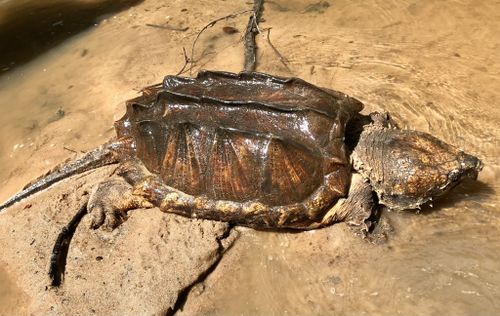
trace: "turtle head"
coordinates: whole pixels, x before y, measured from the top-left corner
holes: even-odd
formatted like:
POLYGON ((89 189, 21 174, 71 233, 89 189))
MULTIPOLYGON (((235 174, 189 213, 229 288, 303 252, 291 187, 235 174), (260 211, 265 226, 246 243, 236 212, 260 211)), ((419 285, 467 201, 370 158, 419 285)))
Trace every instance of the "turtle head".
POLYGON ((369 180, 381 203, 392 209, 400 210, 405 209, 415 209, 439 196, 443 195, 466 178, 476 179, 483 166, 482 162, 477 157, 467 154, 453 146, 445 143, 426 133, 415 131, 384 127, 376 124, 366 126, 352 155, 353 165, 356 170, 369 180))
POLYGON ((459 162, 460 166, 459 168, 451 170, 448 174, 448 178, 451 184, 455 184, 459 183, 462 179, 466 178, 470 178, 476 180, 478 176, 479 171, 481 171, 483 167, 482 161, 476 157, 472 155, 467 154, 459 150, 457 157, 457 161, 459 162))

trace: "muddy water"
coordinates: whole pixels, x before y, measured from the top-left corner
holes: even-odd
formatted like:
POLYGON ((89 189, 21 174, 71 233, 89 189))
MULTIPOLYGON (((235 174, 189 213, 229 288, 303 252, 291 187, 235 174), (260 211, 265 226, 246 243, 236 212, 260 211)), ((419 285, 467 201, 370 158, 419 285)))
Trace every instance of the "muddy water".
MULTIPOLYGON (((258 70, 278 74, 299 76, 313 83, 345 92, 362 100, 366 105, 366 111, 388 110, 402 126, 429 132, 480 157, 486 166, 476 183, 466 183, 446 198, 418 214, 386 214, 395 230, 387 244, 371 245, 358 240, 342 229, 322 230, 315 233, 285 234, 244 231, 240 240, 221 262, 219 273, 207 279, 204 291, 192 300, 199 314, 319 314, 413 314, 494 315, 500 312, 500 238, 498 132, 500 89, 500 4, 482 1, 366 1, 362 3, 347 1, 297 1, 267 1, 262 29, 271 27, 270 40, 288 62, 286 68, 267 41, 265 30, 259 38, 258 70)), ((0 102, 3 111, 0 117, 0 199, 4 200, 27 182, 78 151, 89 150, 112 136, 111 122, 123 113, 123 101, 134 96, 139 88, 157 82, 167 73, 176 73, 183 65, 182 47, 190 48, 197 31, 211 20, 247 8, 245 1, 178 1, 168 2, 151 0, 101 19, 94 25, 14 70, 5 71, 0 78, 0 102), (149 27, 145 24, 152 24, 170 28, 149 27)), ((230 35, 221 31, 223 26, 232 26, 243 32, 247 17, 239 17, 216 25, 201 36, 194 51, 198 68, 239 71, 242 63, 240 33, 230 35)), ((22 285, 12 283, 2 283, 2 293, 16 293, 22 285)), ((186 311, 196 311, 187 302, 186 311)))

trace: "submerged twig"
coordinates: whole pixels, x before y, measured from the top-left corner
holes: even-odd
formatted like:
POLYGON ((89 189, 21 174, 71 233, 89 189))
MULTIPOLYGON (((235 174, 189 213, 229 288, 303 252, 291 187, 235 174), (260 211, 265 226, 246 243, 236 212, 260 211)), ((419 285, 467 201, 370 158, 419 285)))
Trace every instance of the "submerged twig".
POLYGON ((289 64, 289 60, 281 54, 278 50, 272 43, 270 39, 270 34, 271 28, 270 28, 268 29, 267 30, 267 41, 268 43, 275 53, 279 58, 279 59, 286 68, 290 73, 292 72, 288 65, 289 64))
POLYGON ((181 69, 176 75, 177 76, 181 75, 185 70, 187 66, 190 62, 190 60, 187 55, 185 47, 182 47, 183 51, 185 62, 182 68, 181 69))
POLYGON ((225 17, 218 18, 212 21, 203 27, 198 33, 194 41, 193 42, 191 49, 191 54, 190 61, 191 65, 190 69, 191 71, 194 61, 194 56, 195 46, 199 38, 204 31, 209 28, 213 26, 218 22, 231 18, 233 18, 237 17, 237 16, 245 13, 252 12, 252 10, 245 10, 239 12, 224 16, 225 17))
POLYGON ((245 38, 245 49, 244 53, 245 57, 244 67, 245 71, 254 71, 256 67, 256 48, 255 38, 256 34, 260 32, 258 25, 262 14, 263 4, 263 0, 254 0, 254 4, 252 12, 252 15, 249 20, 246 30, 244 38, 245 38))
POLYGON ((188 30, 189 28, 190 27, 186 27, 180 28, 182 27, 176 27, 168 25, 162 25, 152 24, 146 23, 145 25, 150 27, 169 30, 175 31, 179 31, 183 32, 188 30))
POLYGON ((65 146, 63 146, 63 149, 69 151, 73 153, 78 153, 78 152, 65 146))

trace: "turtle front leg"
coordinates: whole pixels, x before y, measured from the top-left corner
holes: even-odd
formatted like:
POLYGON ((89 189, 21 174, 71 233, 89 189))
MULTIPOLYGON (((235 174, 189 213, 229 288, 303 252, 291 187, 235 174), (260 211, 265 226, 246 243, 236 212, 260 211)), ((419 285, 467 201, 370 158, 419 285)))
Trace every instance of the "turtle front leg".
POLYGON ((369 220, 375 210, 376 206, 373 196, 372 188, 359 174, 355 173, 352 177, 351 184, 349 190, 348 196, 339 200, 324 216, 319 226, 326 226, 336 222, 343 221, 345 222, 365 236, 368 232, 371 226, 371 222, 369 220))

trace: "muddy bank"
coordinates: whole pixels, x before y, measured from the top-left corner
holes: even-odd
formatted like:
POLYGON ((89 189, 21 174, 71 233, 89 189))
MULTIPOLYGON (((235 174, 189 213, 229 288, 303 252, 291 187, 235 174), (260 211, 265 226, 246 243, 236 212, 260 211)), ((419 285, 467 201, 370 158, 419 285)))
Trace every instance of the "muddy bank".
POLYGON ((51 315, 85 315, 94 314, 101 315, 164 314, 174 307, 181 294, 218 260, 225 250, 234 240, 234 232, 228 240, 229 230, 227 224, 217 222, 190 220, 161 213, 158 209, 138 210, 130 213, 127 222, 112 232, 96 231, 90 229, 85 221, 79 226, 72 240, 68 254, 63 285, 58 288, 52 288, 47 274, 51 248, 59 230, 68 222, 80 205, 82 198, 95 182, 107 177, 113 170, 112 166, 69 180, 15 206, 3 215, 0 224, 0 246, 2 250, 2 266, 11 280, 10 290, 22 294, 16 298, 11 294, 11 300, 20 301, 19 305, 6 309, 3 313, 51 315), (69 193, 67 188, 75 188, 69 193))

